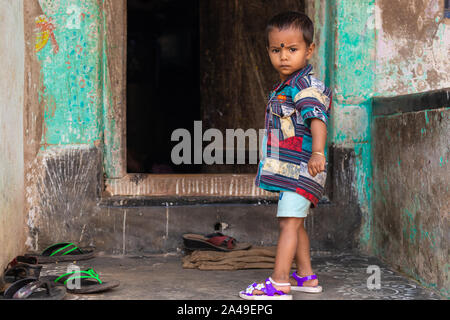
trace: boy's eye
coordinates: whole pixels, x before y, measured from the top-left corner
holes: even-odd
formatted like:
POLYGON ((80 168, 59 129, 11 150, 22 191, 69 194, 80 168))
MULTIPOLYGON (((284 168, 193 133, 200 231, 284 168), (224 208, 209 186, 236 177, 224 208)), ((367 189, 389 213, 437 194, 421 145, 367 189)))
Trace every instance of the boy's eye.
POLYGON ((272 49, 272 53, 277 53, 281 50, 278 49, 272 49))
POLYGON ((297 48, 290 48, 290 51, 293 52, 297 51, 297 48))

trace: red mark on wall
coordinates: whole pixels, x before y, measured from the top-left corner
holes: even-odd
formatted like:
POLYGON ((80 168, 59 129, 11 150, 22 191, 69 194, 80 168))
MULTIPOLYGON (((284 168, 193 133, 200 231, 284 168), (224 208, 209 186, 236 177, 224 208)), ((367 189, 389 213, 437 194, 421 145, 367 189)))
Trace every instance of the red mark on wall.
POLYGON ((76 53, 80 55, 82 53, 83 49, 84 48, 80 45, 78 45, 75 47, 75 51, 78 52, 76 53))
POLYGON ((70 57, 70 55, 67 55, 68 60, 64 63, 67 64, 67 69, 71 69, 71 62, 69 61, 70 57))
POLYGON ((35 19, 35 23, 37 28, 36 41, 35 47, 36 53, 43 49, 46 45, 50 38, 52 45, 54 54, 58 53, 59 47, 55 37, 54 32, 53 32, 56 28, 53 23, 51 18, 48 18, 44 15, 40 15, 35 19))

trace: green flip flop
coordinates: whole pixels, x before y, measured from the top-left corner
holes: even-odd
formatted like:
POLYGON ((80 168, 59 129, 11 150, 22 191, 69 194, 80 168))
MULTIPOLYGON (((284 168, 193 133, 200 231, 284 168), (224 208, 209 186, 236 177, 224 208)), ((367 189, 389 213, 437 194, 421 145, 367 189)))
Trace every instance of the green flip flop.
POLYGON ((63 274, 59 276, 54 275, 44 276, 39 279, 50 281, 56 284, 66 286, 67 292, 75 294, 92 293, 102 292, 119 286, 120 282, 116 280, 111 280, 106 282, 100 279, 99 275, 91 268, 86 270, 74 271, 63 274))
POLYGON ((25 254, 26 257, 32 257, 36 258, 38 263, 49 263, 58 262, 73 261, 84 260, 92 258, 95 254, 94 247, 80 248, 74 244, 69 242, 60 242, 52 245, 43 250, 41 254, 25 254))

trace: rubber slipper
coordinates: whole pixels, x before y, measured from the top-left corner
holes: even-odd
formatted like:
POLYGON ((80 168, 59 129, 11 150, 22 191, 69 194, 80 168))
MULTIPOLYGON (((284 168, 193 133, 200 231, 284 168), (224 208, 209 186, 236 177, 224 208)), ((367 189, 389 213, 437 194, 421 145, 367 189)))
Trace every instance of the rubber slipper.
POLYGON ((3 273, 3 277, 1 281, 2 285, 0 289, 0 293, 2 293, 13 283, 21 279, 28 278, 39 278, 40 273, 43 265, 36 264, 37 260, 33 258, 27 258, 22 256, 18 256, 9 262, 3 273))
POLYGON ((297 272, 293 272, 292 276, 297 282, 297 286, 291 286, 291 290, 296 291, 310 293, 321 293, 322 291, 322 287, 320 286, 316 286, 312 287, 304 286, 303 285, 304 282, 310 280, 317 279, 317 275, 311 275, 304 277, 300 277, 295 273, 297 272))
POLYGON ((290 286, 290 283, 276 283, 270 277, 265 280, 265 283, 259 283, 261 284, 254 283, 248 286, 246 290, 239 293, 239 295, 242 299, 249 300, 292 300, 292 295, 287 294, 280 290, 276 290, 273 284, 280 286, 290 286), (263 292, 263 294, 254 294, 255 289, 263 292))
POLYGON ((39 300, 59 300, 63 299, 66 293, 66 289, 63 287, 57 287, 48 281, 39 280, 35 278, 26 278, 14 282, 11 286, 6 289, 2 298, 5 299, 16 299, 39 300))
POLYGON ((25 254, 25 257, 30 258, 36 258, 38 262, 43 264, 48 263, 59 262, 84 260, 92 258, 95 256, 94 247, 80 248, 75 245, 75 244, 67 242, 63 242, 54 244, 48 247, 40 254, 25 254))
POLYGON ((101 280, 98 274, 91 268, 81 271, 75 271, 69 272, 59 276, 55 275, 44 276, 40 278, 51 282, 57 285, 65 286, 67 291, 70 293, 77 294, 96 293, 105 291, 119 286, 120 282, 116 280, 111 280, 107 282, 101 280), (72 288, 72 286, 76 287, 77 283, 77 279, 79 279, 80 288, 72 288))
POLYGON ((40 272, 42 268, 42 265, 31 265, 22 263, 18 263, 13 266, 8 266, 4 272, 4 281, 7 283, 11 283, 21 279, 33 277, 31 278, 39 278, 40 272))
POLYGON ((215 233, 204 236, 197 234, 184 234, 183 239, 185 248, 191 250, 205 250, 228 251, 245 250, 250 248, 252 245, 248 243, 238 243, 236 239, 222 234, 223 233, 215 233))
POLYGON ((22 256, 18 256, 8 263, 8 264, 4 271, 4 278, 6 282, 14 282, 20 279, 32 277, 39 278, 40 272, 42 268, 42 265, 37 264, 37 259, 30 257, 30 258, 22 256), (13 281, 10 281, 12 277, 13 281))

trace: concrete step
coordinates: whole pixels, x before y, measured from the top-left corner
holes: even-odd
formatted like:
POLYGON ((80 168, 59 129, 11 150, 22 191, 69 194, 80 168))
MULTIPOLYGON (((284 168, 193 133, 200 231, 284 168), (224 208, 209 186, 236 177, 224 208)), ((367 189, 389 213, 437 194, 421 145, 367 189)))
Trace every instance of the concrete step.
MULTIPOLYGON (((95 233, 95 243, 96 247, 108 254, 140 254, 178 251, 183 250, 182 235, 186 233, 206 234, 218 231, 235 238, 241 242, 247 242, 257 245, 275 245, 278 238, 278 223, 276 217, 277 203, 263 200, 259 201, 245 199, 229 201, 209 202, 198 199, 189 203, 174 199, 166 199, 162 200, 150 199, 125 198, 121 197, 104 201, 98 205, 98 213, 90 217, 90 232, 95 233)), ((306 220, 306 226, 310 239, 312 249, 320 251, 354 249, 358 246, 359 216, 348 213, 351 208, 344 210, 331 204, 326 204, 310 211, 310 215, 306 220), (335 227, 339 220, 339 228, 335 227)))

